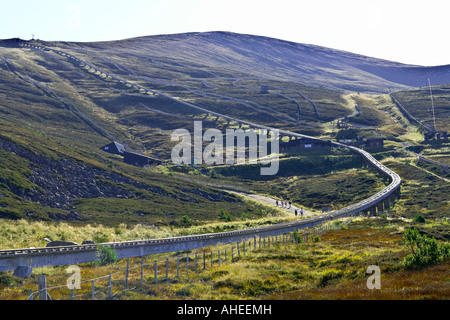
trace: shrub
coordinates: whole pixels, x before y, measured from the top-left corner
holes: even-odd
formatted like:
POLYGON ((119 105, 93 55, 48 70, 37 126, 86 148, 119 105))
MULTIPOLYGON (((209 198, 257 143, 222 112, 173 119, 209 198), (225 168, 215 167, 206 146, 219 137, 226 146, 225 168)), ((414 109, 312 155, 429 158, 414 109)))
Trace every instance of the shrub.
POLYGON ((299 235, 298 231, 297 230, 293 232, 293 236, 295 240, 295 243, 300 243, 302 240, 299 235))
POLYGON ((425 235, 421 235, 417 229, 412 228, 408 228, 405 232, 403 237, 405 245, 409 247, 412 253, 405 257, 402 264, 408 268, 421 268, 438 263, 450 257, 450 245, 447 243, 443 244, 439 244, 435 238, 430 238, 425 235))
POLYGON ((415 222, 420 223, 424 223, 426 222, 424 217, 422 215, 418 214, 417 213, 413 220, 415 222))
POLYGON ((230 215, 224 212, 224 210, 221 210, 219 215, 219 219, 224 220, 227 222, 231 222, 232 220, 230 215))
POLYGON ((182 225, 186 226, 190 226, 192 223, 190 218, 188 217, 190 216, 185 215, 181 217, 180 221, 182 225))
POLYGON ((6 273, 0 273, 0 284, 1 284, 7 287, 12 286, 17 286, 23 284, 23 280, 19 278, 6 273))
POLYGON ((96 263, 101 266, 103 266, 117 262, 117 260, 116 251, 109 246, 105 245, 99 245, 97 248, 97 259, 96 263))
POLYGON ((109 236, 103 232, 101 231, 97 231, 93 236, 93 241, 96 243, 104 243, 109 242, 109 236))

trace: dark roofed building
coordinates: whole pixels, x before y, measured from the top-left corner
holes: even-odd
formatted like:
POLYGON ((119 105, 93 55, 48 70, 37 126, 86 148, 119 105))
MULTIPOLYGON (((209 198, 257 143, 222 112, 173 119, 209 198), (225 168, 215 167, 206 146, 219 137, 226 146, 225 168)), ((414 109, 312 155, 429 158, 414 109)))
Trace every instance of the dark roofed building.
POLYGON ((123 145, 115 141, 101 148, 100 149, 106 152, 119 155, 124 155, 125 150, 126 151, 124 146, 123 145))
POLYGON ((285 151, 283 152, 312 148, 321 148, 330 147, 330 142, 328 141, 324 141, 315 139, 301 138, 302 139, 297 139, 291 140, 288 142, 284 142, 280 143, 280 151, 285 151))
POLYGON ((365 146, 370 148, 371 147, 382 147, 384 144, 384 138, 382 137, 369 137, 371 138, 366 138, 365 145, 365 146))
POLYGON ((145 167, 154 164, 158 165, 163 163, 161 160, 149 157, 141 153, 136 152, 132 151, 127 151, 123 145, 115 141, 105 146, 100 148, 100 149, 104 151, 112 154, 116 154, 124 157, 124 162, 135 166, 145 167))
POLYGON ((424 134, 426 140, 431 140, 435 138, 439 140, 440 139, 448 139, 448 135, 447 131, 442 131, 430 130, 424 134))
POLYGON ((161 160, 149 157, 143 154, 138 153, 134 152, 126 151, 124 153, 124 162, 131 165, 143 167, 148 166, 151 164, 161 164, 161 160))

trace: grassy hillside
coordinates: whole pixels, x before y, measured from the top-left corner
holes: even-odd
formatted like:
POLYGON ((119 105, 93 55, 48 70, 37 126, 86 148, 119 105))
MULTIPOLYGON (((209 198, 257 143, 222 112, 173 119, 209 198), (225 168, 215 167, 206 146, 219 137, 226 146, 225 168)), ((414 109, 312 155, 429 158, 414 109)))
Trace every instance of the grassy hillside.
POLYGON ((394 94, 395 98, 415 117, 426 125, 434 128, 433 114, 433 110, 432 106, 434 105, 434 111, 436 130, 450 131, 450 103, 448 98, 450 90, 450 84, 443 84, 438 86, 432 86, 430 95, 430 88, 425 86, 419 89, 396 92, 394 94), (433 98, 433 105, 432 102, 432 96, 433 98))
MULTIPOLYGON (((141 259, 130 259, 129 290, 124 292, 124 280, 125 260, 105 266, 98 266, 92 263, 80 265, 83 283, 81 290, 75 290, 76 299, 91 299, 91 281, 86 280, 96 278, 96 299, 104 299, 108 296, 107 278, 98 278, 113 273, 113 293, 116 300, 255 300, 397 300, 445 300, 449 299, 448 261, 417 269, 406 267, 403 262, 405 257, 411 253, 411 248, 405 245, 404 239, 405 229, 413 227, 428 237, 437 238, 439 245, 448 236, 449 224, 445 221, 421 224, 406 220, 386 218, 358 218, 341 231, 332 231, 313 241, 291 244, 273 244, 254 250, 253 246, 247 247, 246 253, 238 256, 235 248, 232 264, 229 246, 221 246, 205 249, 207 260, 203 271, 202 250, 178 253, 181 267, 180 277, 176 277, 174 261, 175 255, 155 255, 145 259, 143 285, 139 284, 141 259), (367 289, 368 278, 367 267, 377 265, 381 272, 381 289, 367 289), (158 284, 154 283, 153 270, 154 260, 159 262, 158 284), (171 260, 169 279, 165 280, 165 259, 171 260), (185 270, 185 257, 188 252, 190 259, 190 271, 187 277, 185 270), (195 272, 195 253, 199 254, 198 272, 195 272), (218 250, 222 250, 221 265, 218 265, 218 250), (212 269, 210 263, 211 252, 215 260, 212 269), (225 263, 224 249, 228 247, 228 255, 225 263)), ((53 299, 68 299, 71 293, 65 286, 67 279, 66 267, 62 266, 51 268, 37 268, 30 279, 22 280, 7 274, 0 275, 0 297, 5 300, 25 298, 31 290, 36 291, 38 274, 46 274, 48 287, 58 287, 49 291, 53 299)), ((29 231, 33 229, 44 232, 43 227, 20 222, 9 226, 11 233, 29 231)), ((125 234, 142 234, 138 228, 128 230, 121 226, 116 229, 116 238, 125 234)), ((62 226, 56 231, 70 234, 74 231, 62 226)), ((101 235, 102 230, 91 228, 91 233, 97 231, 101 235)))
MULTIPOLYGON (((387 182, 375 172, 362 167, 362 160, 343 149, 310 149, 280 154, 279 173, 274 176, 260 176, 260 165, 173 166, 169 160, 174 143, 169 138, 174 129, 184 128, 193 133, 193 120, 202 120, 203 128, 234 129, 241 127, 237 121, 226 119, 216 114, 332 140, 377 136, 385 137, 384 147, 366 149, 402 178, 402 196, 385 216, 354 221, 347 230, 332 232, 313 242, 284 247, 276 246, 238 259, 233 263, 182 278, 153 285, 151 277, 146 278, 146 287, 116 295, 123 299, 448 299, 448 260, 427 269, 406 270, 401 262, 406 254, 402 236, 405 228, 412 226, 442 242, 448 241, 449 177, 439 166, 418 162, 416 153, 448 165, 449 141, 424 141, 422 133, 408 121, 386 93, 388 88, 395 90, 395 97, 415 116, 429 124, 428 88, 413 89, 429 76, 433 84, 437 128, 448 130, 448 66, 429 68, 405 65, 315 46, 296 44, 269 38, 218 32, 145 37, 113 42, 83 43, 0 40, 0 249, 46 246, 47 239, 81 242, 85 240, 100 242, 164 237, 242 229, 294 220, 293 214, 261 200, 256 201, 224 190, 241 191, 292 201, 294 205, 319 214, 323 208, 338 209, 364 199, 385 187, 387 182), (113 140, 123 143, 126 147, 163 160, 163 165, 143 169, 123 163, 123 158, 98 149, 113 140), (367 265, 379 264, 383 273, 383 291, 368 291, 365 286, 367 265), (350 129, 337 128, 336 123, 347 117, 350 129), (411 222, 418 215, 424 216, 426 224, 411 222)), ((0 299, 21 298, 35 288, 38 274, 47 274, 51 284, 58 285, 68 277, 63 267, 36 269, 30 279, 23 282, 7 273, 0 274, 0 299)), ((99 277, 123 268, 125 260, 109 266, 83 265, 83 277, 99 277)), ((164 259, 168 257, 157 255, 148 259, 164 259)), ((209 253, 221 248, 206 248, 209 253)))
POLYGON ((189 215, 193 223, 218 220, 219 210, 226 210, 234 216, 241 216, 244 212, 248 217, 261 216, 260 207, 243 202, 234 196, 219 190, 180 180, 170 175, 150 171, 124 164, 121 160, 111 158, 110 163, 96 156, 97 151, 81 150, 77 147, 53 140, 27 129, 20 129, 2 120, 0 139, 2 161, 0 167, 0 214, 1 218, 18 219, 22 218, 71 221, 76 224, 97 223, 113 226, 122 223, 134 224, 139 223, 149 224, 180 225, 179 219, 184 215, 189 215))
MULTIPOLYGON (((180 127, 192 130, 193 120, 202 120, 204 128, 238 128, 238 123, 213 115, 205 110, 297 132, 334 139, 348 133, 330 129, 337 119, 353 115, 356 104, 362 112, 349 118, 355 136, 382 135, 394 143, 411 134, 411 127, 385 95, 346 94, 332 89, 338 81, 345 87, 369 92, 384 81, 397 81, 395 88, 408 86, 398 71, 405 73, 435 72, 438 80, 441 69, 412 67, 318 47, 289 43, 274 39, 218 32, 139 38, 115 42, 87 43, 2 41, 0 47, 0 100, 2 151, 2 216, 11 218, 66 219, 114 224, 118 221, 170 224, 176 222, 185 211, 193 215, 194 221, 213 220, 222 207, 239 216, 246 210, 253 214, 252 209, 220 191, 197 185, 181 183, 171 170, 142 170, 124 164, 119 157, 102 152, 99 148, 112 140, 120 141, 129 148, 142 151, 148 155, 168 160, 174 143, 170 141, 171 131, 180 127), (69 185, 82 171, 84 176, 78 189, 69 185), (359 87, 351 87, 346 81, 354 83, 357 78, 359 87), (268 92, 261 93, 261 85, 268 85, 268 92), (301 76, 302 81, 294 81, 294 76, 301 76), (326 79, 327 87, 319 86, 326 79)), ((249 184, 260 192, 279 197, 290 197, 312 208, 323 206, 339 207, 379 189, 382 185, 366 172, 358 172, 354 181, 351 177, 355 172, 344 172, 359 166, 341 153, 336 158, 325 155, 309 159, 309 155, 282 159, 279 176, 268 184, 256 180, 253 166, 213 168, 209 175, 232 177, 230 183, 249 184), (348 187, 360 191, 360 195, 348 194, 336 181, 348 181, 348 187), (301 179, 310 179, 306 172, 315 172, 314 183, 303 183, 301 179)), ((445 100, 445 86, 435 93, 437 104, 445 100)))

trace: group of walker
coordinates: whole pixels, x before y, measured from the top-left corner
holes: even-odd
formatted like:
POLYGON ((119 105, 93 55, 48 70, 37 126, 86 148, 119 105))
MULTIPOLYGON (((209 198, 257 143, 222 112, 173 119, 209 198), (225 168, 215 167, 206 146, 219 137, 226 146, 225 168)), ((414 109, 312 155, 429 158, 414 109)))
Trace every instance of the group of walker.
MULTIPOLYGON (((276 200, 276 205, 277 207, 280 203, 281 208, 291 209, 292 205, 292 202, 290 201, 280 201, 276 200)), ((302 207, 300 210, 301 211, 299 213, 298 211, 297 207, 295 210, 295 216, 299 216, 297 215, 300 213, 300 214, 302 217, 304 212, 302 207)))

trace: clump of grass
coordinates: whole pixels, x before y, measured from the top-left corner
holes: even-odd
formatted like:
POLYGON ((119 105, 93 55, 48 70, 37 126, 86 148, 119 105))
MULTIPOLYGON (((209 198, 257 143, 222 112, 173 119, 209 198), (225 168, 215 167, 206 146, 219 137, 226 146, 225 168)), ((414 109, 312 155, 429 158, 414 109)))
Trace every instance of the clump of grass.
POLYGON ((332 270, 328 270, 322 273, 319 279, 318 286, 318 287, 322 287, 321 288, 326 286, 332 281, 336 279, 342 278, 344 274, 343 272, 339 270, 331 269, 332 270))
POLYGON ((22 285, 23 281, 23 280, 10 274, 5 272, 6 273, 0 273, 0 284, 6 286, 6 287, 22 285))

